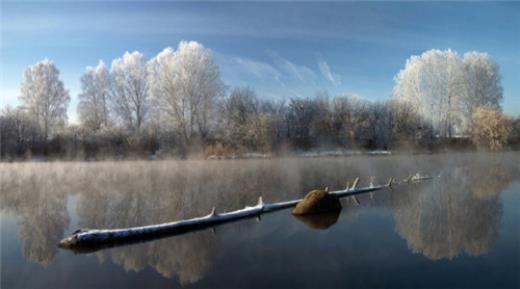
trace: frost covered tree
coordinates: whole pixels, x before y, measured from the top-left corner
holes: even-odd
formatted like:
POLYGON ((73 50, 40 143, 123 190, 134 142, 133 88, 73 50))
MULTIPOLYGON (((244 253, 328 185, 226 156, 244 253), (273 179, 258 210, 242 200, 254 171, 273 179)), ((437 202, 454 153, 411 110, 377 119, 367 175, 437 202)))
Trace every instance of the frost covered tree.
POLYGON ((23 107, 34 119, 38 124, 43 132, 44 141, 59 128, 63 127, 67 120, 66 110, 70 100, 69 92, 64 87, 63 83, 59 78, 59 71, 53 63, 49 59, 45 59, 35 64, 30 66, 25 70, 21 86, 19 99, 23 107))
POLYGON ((149 62, 151 89, 154 105, 160 108, 161 114, 170 119, 186 143, 190 143, 193 136, 198 135, 205 139, 209 131, 211 116, 214 110, 217 97, 221 96, 224 87, 220 77, 219 69, 213 59, 211 51, 199 43, 192 41, 188 42, 182 41, 175 52, 172 48, 166 48, 149 62))
POLYGON ((81 78, 82 91, 79 95, 78 113, 80 121, 84 126, 94 130, 99 129, 102 127, 108 127, 109 117, 109 111, 108 104, 110 88, 110 77, 109 72, 105 65, 102 61, 99 61, 98 65, 95 67, 88 66, 84 74, 81 78))
POLYGON ((412 107, 419 117, 422 124, 429 124, 439 136, 451 137, 455 133, 467 133, 471 128, 472 115, 476 108, 483 105, 499 108, 502 97, 501 79, 498 65, 486 53, 472 52, 465 53, 462 58, 455 52, 451 50, 442 51, 438 50, 429 50, 418 56, 413 56, 408 59, 404 68, 395 77, 394 95, 395 99, 412 107))
POLYGON ((395 77, 396 86, 394 88, 394 95, 397 100, 407 103, 422 117, 422 122, 430 123, 439 135, 444 136, 451 137, 454 130, 461 129, 464 121, 460 116, 463 102, 467 95, 466 83, 464 66, 462 61, 455 51, 448 50, 444 51, 436 50, 429 50, 418 56, 413 56, 407 60, 405 67, 395 77))
POLYGON ((111 102, 114 114, 121 120, 126 127, 133 131, 138 131, 146 120, 149 105, 148 76, 146 61, 142 53, 135 51, 131 53, 127 52, 120 58, 113 60, 110 71, 111 81, 111 102))
POLYGON ((463 61, 465 69, 468 93, 465 103, 465 114, 469 119, 479 106, 487 106, 496 109, 500 109, 500 103, 503 97, 503 89, 501 83, 501 77, 498 64, 486 53, 472 52, 464 53, 463 61))

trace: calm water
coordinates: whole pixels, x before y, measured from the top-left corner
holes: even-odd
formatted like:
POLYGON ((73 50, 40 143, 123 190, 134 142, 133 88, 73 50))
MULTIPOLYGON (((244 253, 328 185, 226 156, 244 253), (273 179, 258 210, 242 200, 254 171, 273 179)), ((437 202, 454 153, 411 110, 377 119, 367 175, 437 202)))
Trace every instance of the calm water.
POLYGON ((255 160, 132 162, 0 164, 1 190, 1 288, 170 288, 183 287, 206 288, 304 288, 372 288, 376 287, 399 288, 520 288, 520 154, 509 153, 490 155, 453 155, 255 160), (245 220, 186 235, 79 255, 57 248, 58 240, 78 228, 115 228, 157 223, 207 214, 213 206, 223 212, 254 204, 261 193, 266 203, 302 197, 309 190, 327 186, 331 189, 343 188, 347 181, 359 176, 367 184, 370 176, 375 176, 375 183, 383 183, 391 176, 402 178, 417 171, 434 176, 434 180, 421 184, 397 187, 392 190, 359 196, 359 205, 352 199, 342 199, 343 209, 339 215, 326 215, 311 219, 297 219, 287 210, 261 216, 261 221, 245 220))

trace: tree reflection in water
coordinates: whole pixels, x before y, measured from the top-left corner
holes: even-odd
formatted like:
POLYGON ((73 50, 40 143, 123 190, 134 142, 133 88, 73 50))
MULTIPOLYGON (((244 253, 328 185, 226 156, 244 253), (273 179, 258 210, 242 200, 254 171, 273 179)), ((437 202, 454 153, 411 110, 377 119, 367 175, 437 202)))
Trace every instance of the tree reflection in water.
POLYGON ((401 193, 393 195, 392 205, 398 234, 407 241, 409 248, 415 253, 420 253, 433 260, 446 258, 451 259, 463 252, 473 256, 477 256, 486 253, 498 239, 502 212, 502 205, 500 201, 499 194, 512 180, 514 169, 497 163, 491 166, 487 164, 473 165, 443 169, 438 178, 434 178, 431 183, 409 188, 403 188, 401 193))
POLYGON ((22 164, 13 166, 7 171, 4 166, 0 173, 1 179, 0 207, 2 211, 16 216, 19 229, 19 238, 21 242, 22 252, 24 256, 33 262, 46 266, 50 264, 58 251, 57 245, 69 224, 69 217, 66 206, 66 192, 55 189, 57 181, 56 175, 64 172, 57 168, 53 173, 41 170, 42 166, 36 164, 31 168, 39 172, 26 174, 27 165, 22 164))
MULTIPOLYGON (((518 177, 517 156, 499 155, 474 159, 470 157, 412 156, 403 157, 287 159, 217 161, 89 162, 0 164, 0 204, 2 212, 17 216, 22 251, 28 260, 47 266, 57 254, 57 243, 67 233, 76 228, 69 228, 69 213, 67 209, 67 196, 77 196, 77 226, 88 228, 116 228, 158 223, 204 215, 214 207, 219 211, 235 210, 255 203, 260 193, 268 203, 301 197, 310 190, 327 186, 332 189, 344 187, 347 180, 359 177, 366 182, 371 175, 382 182, 391 176, 402 177, 416 171, 441 176, 430 183, 412 187, 400 186, 393 192, 360 197, 361 207, 348 199, 343 201, 343 217, 355 216, 366 207, 389 207, 393 210, 398 234, 406 240, 410 249, 432 259, 453 258, 463 251, 474 256, 487 252, 497 239, 501 213, 500 193, 514 177, 518 177)), ((219 247, 220 237, 207 230, 196 233, 97 252, 99 262, 111 261, 129 271, 141 271, 149 266, 167 278, 175 277, 183 284, 196 282, 210 272, 219 247)), ((232 226, 245 236, 252 227, 241 222, 232 226)), ((319 224, 323 228, 336 222, 333 217, 327 225, 319 224)))

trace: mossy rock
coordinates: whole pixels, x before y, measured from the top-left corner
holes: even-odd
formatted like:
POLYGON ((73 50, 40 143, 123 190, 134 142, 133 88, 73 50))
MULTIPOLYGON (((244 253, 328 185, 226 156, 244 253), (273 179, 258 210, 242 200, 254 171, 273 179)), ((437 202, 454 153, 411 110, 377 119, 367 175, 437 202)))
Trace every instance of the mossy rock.
POLYGON ((316 214, 320 213, 329 212, 341 209, 341 204, 337 197, 328 193, 327 191, 321 190, 313 190, 306 195, 296 206, 292 212, 293 214, 297 215, 316 214))
POLYGON ((327 229, 334 225, 338 221, 341 210, 334 210, 334 211, 323 213, 318 214, 298 215, 293 216, 296 218, 307 226, 312 229, 323 230, 327 229))

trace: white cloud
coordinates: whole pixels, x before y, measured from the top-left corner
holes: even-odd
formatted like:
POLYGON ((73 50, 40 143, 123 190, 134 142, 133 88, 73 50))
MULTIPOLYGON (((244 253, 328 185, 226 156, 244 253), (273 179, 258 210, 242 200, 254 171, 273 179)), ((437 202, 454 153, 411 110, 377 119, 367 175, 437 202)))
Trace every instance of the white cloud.
POLYGON ((257 91, 262 95, 276 95, 279 97, 302 97, 313 93, 313 92, 326 90, 334 94, 339 92, 344 89, 341 83, 341 77, 333 72, 328 64, 318 55, 318 67, 313 69, 307 66, 295 63, 285 58, 280 54, 271 50, 267 50, 267 61, 254 58, 254 59, 241 56, 224 54, 214 51, 216 60, 220 67, 222 77, 225 83, 231 86, 249 86, 257 91))
POLYGON ((316 78, 316 74, 313 70, 308 67, 302 65, 298 65, 294 63, 283 57, 276 52, 271 50, 266 51, 273 60, 274 64, 287 75, 298 80, 303 81, 313 80, 316 78))
POLYGON ((320 57, 318 57, 318 66, 321 73, 323 77, 333 84, 335 86, 339 85, 341 83, 339 75, 335 74, 331 71, 330 67, 326 61, 320 57))
POLYGON ((267 63, 240 57, 232 57, 232 61, 246 72, 251 74, 259 78, 264 79, 268 79, 272 78, 278 81, 280 80, 281 73, 277 69, 271 65, 267 63))

